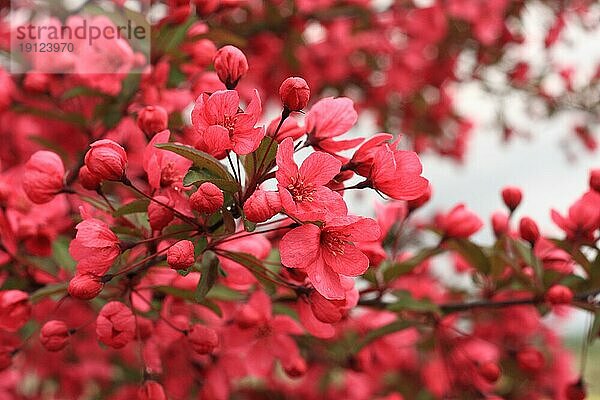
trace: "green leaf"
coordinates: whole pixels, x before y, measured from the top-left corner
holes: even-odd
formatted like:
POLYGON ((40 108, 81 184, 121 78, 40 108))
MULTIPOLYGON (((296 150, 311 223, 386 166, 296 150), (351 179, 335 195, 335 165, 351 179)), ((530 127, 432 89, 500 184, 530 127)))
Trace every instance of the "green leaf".
POLYGON ((119 217, 135 213, 146 213, 149 203, 149 199, 138 199, 124 205, 120 207, 113 212, 113 217, 119 217))
POLYGON ((186 145, 171 143, 162 143, 158 144, 155 144, 155 147, 173 152, 182 156, 187 159, 191 160, 196 167, 207 170, 208 172, 216 177, 235 182, 234 178, 227 170, 224 165, 220 163, 217 159, 206 153, 186 145))
POLYGON ((405 320, 399 320, 399 319, 395 321, 374 330, 372 330, 360 340, 352 350, 353 354, 357 353, 366 346, 378 339, 382 337, 414 326, 414 322, 405 320))
POLYGON ((407 291, 403 290, 393 291, 393 294, 396 295, 397 299, 394 303, 390 304, 387 308, 391 311, 397 312, 402 311, 413 311, 417 312, 438 313, 440 312, 439 307, 428 299, 419 300, 412 297, 411 293, 407 291))
POLYGON ((63 283, 46 285, 45 287, 39 289, 32 293, 29 299, 31 303, 35 303, 38 301, 55 294, 66 293, 67 291, 68 285, 67 281, 63 283))
POLYGON ((248 176, 252 177, 257 173, 270 170, 272 168, 272 164, 276 157, 278 145, 277 141, 268 136, 263 138, 258 148, 253 153, 246 156, 243 161, 244 168, 248 176), (261 171, 256 170, 260 165, 261 171))
POLYGON ((78 86, 68 90, 62 94, 61 99, 66 100, 79 96, 102 97, 109 97, 108 95, 98 90, 89 87, 83 86, 78 86))
POLYGON ((387 268, 384 272, 384 278, 385 282, 389 282, 401 275, 409 272, 422 263, 428 259, 443 252, 444 250, 438 247, 433 248, 426 248, 422 250, 418 253, 412 257, 406 260, 392 265, 387 268))
POLYGON ((183 179, 183 185, 187 187, 195 184, 200 185, 205 182, 210 182, 214 184, 222 190, 233 193, 238 191, 240 188, 239 184, 235 180, 223 179, 211 174, 208 170, 201 168, 196 167, 189 170, 183 179))
POLYGON ((216 282, 218 278, 219 264, 219 260, 214 252, 210 251, 204 253, 201 270, 201 278, 195 291, 194 298, 196 302, 202 302, 205 298, 216 282))
POLYGON ((70 256, 69 250, 70 238, 64 236, 60 236, 52 242, 52 256, 56 264, 61 268, 73 271, 75 270, 76 263, 74 259, 70 256))
POLYGON ((451 239, 447 241, 447 247, 459 253, 469 264, 482 273, 486 275, 490 273, 492 266, 489 257, 484 252, 482 248, 466 239, 451 239))

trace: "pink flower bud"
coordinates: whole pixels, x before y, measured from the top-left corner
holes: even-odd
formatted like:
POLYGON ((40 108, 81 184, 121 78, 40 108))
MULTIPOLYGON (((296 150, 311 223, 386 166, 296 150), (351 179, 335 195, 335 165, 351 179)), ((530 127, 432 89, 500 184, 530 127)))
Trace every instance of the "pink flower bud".
POLYGON ((77 273, 86 273, 100 276, 106 273, 110 269, 115 259, 121 254, 120 242, 119 238, 111 231, 108 225, 104 222, 94 218, 85 219, 76 226, 77 232, 75 239, 70 242, 69 251, 72 257, 78 262, 77 269, 77 273))
POLYGON ((171 209, 167 208, 157 202, 171 206, 170 200, 165 196, 156 196, 154 199, 158 201, 151 201, 148 206, 148 216, 150 225, 153 230, 160 231, 171 222, 174 218, 174 214, 171 209))
POLYGON ((163 107, 159 106, 147 106, 138 113, 137 123, 138 127, 147 135, 150 136, 167 129, 168 125, 168 113, 163 107))
POLYGON ((140 388, 138 392, 138 400, 168 400, 164 390, 163 386, 159 383, 152 380, 148 380, 140 388))
POLYGON ((507 234, 509 230, 509 220, 508 215, 501 211, 497 211, 492 214, 492 225, 494 233, 497 238, 504 234, 507 234))
POLYGON ((94 275, 88 274, 76 274, 69 283, 68 290, 69 294, 73 297, 79 299, 85 300, 89 300, 95 298, 102 290, 104 286, 99 277, 94 275))
POLYGON ((473 212, 468 209, 462 204, 460 204, 445 214, 440 214, 435 217, 435 221, 439 229, 443 231, 445 236, 449 238, 467 238, 479 230, 483 225, 483 223, 479 217, 473 212))
POLYGON ((546 292, 545 298, 547 302, 553 305, 562 305, 569 304, 572 302, 574 295, 570 288, 562 285, 554 285, 548 289, 547 294, 546 292))
POLYGON ((246 217, 249 221, 257 223, 266 221, 281 211, 282 207, 278 192, 265 191, 261 189, 257 189, 245 202, 243 208, 246 217))
POLYGON ((195 260, 194 250, 194 246, 192 242, 188 240, 181 240, 176 243, 168 249, 167 254, 167 261, 170 267, 177 270, 182 270, 186 269, 190 267, 194 264, 195 260))
POLYGON ((517 364, 522 370, 527 372, 534 373, 540 370, 545 365, 545 360, 543 354, 538 350, 532 347, 526 347, 517 353, 517 364))
POLYGON ((199 354, 204 355, 212 353, 218 344, 219 342, 217 333, 212 329, 208 327, 198 324, 193 326, 187 337, 190 344, 195 352, 199 354))
POLYGON ((6 290, 0 292, 0 328, 10 332, 15 332, 23 326, 29 319, 31 312, 31 306, 29 303, 29 297, 26 292, 18 290, 6 290))
POLYGON ((483 378, 490 383, 495 383, 500 377, 501 371, 497 364, 493 362, 486 362, 478 366, 478 372, 483 378))
POLYGON ((218 50, 213 60, 215 69, 220 80, 226 85, 227 89, 233 89, 241 78, 248 72, 248 63, 246 58, 242 51, 235 47, 230 45, 226 45, 218 50))
POLYGON ((308 84, 303 78, 297 77, 291 77, 284 80, 279 89, 279 94, 283 105, 290 111, 300 111, 307 106, 310 95, 310 90, 308 84))
POLYGON ((96 333, 100 341, 108 346, 118 349, 123 347, 131 341, 135 336, 135 318, 131 310, 123 303, 116 301, 111 301, 103 306, 98 315, 96 322, 96 333))
POLYGON ((117 143, 108 139, 102 139, 91 144, 89 149, 85 156, 85 164, 88 168, 90 172, 96 175, 102 180, 108 180, 117 181, 121 179, 124 175, 127 164, 127 156, 125 150, 117 143))
POLYGON ((89 171, 88 167, 84 165, 80 169, 78 174, 78 178, 80 183, 85 189, 90 190, 96 190, 100 187, 101 179, 97 175, 93 174, 89 171))
POLYGON ((40 341, 46 350, 53 352, 60 351, 68 344, 69 336, 69 330, 65 322, 57 320, 50 320, 44 324, 40 331, 40 341))
POLYGON ((597 192, 600 192, 600 169, 595 169, 590 171, 589 185, 591 189, 597 192))
POLYGON ((63 178, 65 173, 64 166, 60 158, 56 153, 48 151, 39 151, 34 153, 25 165, 25 169, 23 175, 23 188, 26 194, 31 201, 37 204, 41 204, 49 202, 62 190, 64 185, 63 178))
POLYGON ((540 233, 537 225, 534 220, 528 217, 524 217, 520 220, 519 227, 519 233, 522 239, 527 241, 532 244, 536 242, 540 236, 540 233))
POLYGON ((209 182, 205 182, 200 185, 197 191, 191 195, 189 200, 191 208, 199 213, 210 214, 214 213, 222 207, 224 202, 224 197, 222 191, 215 185, 209 182))
POLYGON ((511 212, 515 210, 521 202, 522 198, 522 192, 519 188, 515 187, 509 187, 504 188, 501 193, 503 200, 505 204, 511 212))
POLYGON ((408 209, 411 211, 415 210, 421 207, 427 203, 430 199, 432 195, 432 191, 431 186, 429 184, 425 192, 419 197, 413 200, 408 200, 407 203, 408 209))

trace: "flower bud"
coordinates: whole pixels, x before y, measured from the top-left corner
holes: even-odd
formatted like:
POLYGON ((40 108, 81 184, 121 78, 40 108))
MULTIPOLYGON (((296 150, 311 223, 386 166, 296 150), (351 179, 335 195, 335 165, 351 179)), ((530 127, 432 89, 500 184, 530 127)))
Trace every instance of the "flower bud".
POLYGON ((210 214, 214 213, 222 207, 224 202, 224 197, 222 191, 217 186, 210 182, 203 182, 198 188, 196 192, 191 195, 189 200, 191 208, 199 213, 210 214))
POLYGON ((432 191, 431 186, 429 184, 425 192, 419 197, 415 199, 407 201, 407 205, 410 212, 417 209, 421 207, 429 201, 432 195, 432 191))
POLYGON ((127 164, 127 156, 125 150, 117 143, 108 139, 102 139, 91 144, 89 149, 85 156, 85 164, 88 168, 90 172, 96 175, 102 180, 108 180, 117 181, 121 179, 124 175, 127 164))
POLYGON ((554 285, 548 289, 547 294, 546 292, 545 298, 547 302, 553 305, 562 305, 569 304, 572 302, 574 295, 570 288, 562 285, 554 285))
POLYGON ((143 385, 138 391, 138 400, 168 400, 164 390, 163 386, 159 383, 152 380, 147 380, 143 385))
POLYGON ((492 219, 492 225, 495 236, 498 238, 502 235, 508 233, 509 229, 509 218, 505 213, 501 211, 493 212, 492 219))
POLYGON ((105 304, 100 311, 96 320, 96 333, 100 341, 106 345, 116 349, 124 347, 127 344, 134 338, 136 329, 135 324, 135 318, 131 310, 123 303, 116 301, 112 301, 105 304))
POLYGON ((283 106, 290 111, 300 111, 307 106, 310 95, 310 90, 308 84, 303 78, 297 77, 289 77, 283 81, 279 89, 279 93, 283 106))
POLYGON ((193 350, 200 355, 204 355, 212 353, 218 344, 219 342, 218 336, 214 329, 198 324, 193 326, 187 337, 190 344, 193 350))
POLYGON ((582 379, 580 379, 576 382, 570 383, 565 389, 565 400, 584 400, 587 396, 587 392, 586 388, 582 379))
POLYGON ((214 60, 213 60, 215 69, 220 80, 226 85, 227 89, 234 89, 238 82, 248 71, 248 63, 245 56, 241 50, 231 45, 227 45, 219 49, 215 55, 214 60))
POLYGON ((595 169, 590 171, 589 185, 591 189, 597 192, 600 192, 600 169, 595 169))
POLYGON ((522 198, 522 192, 519 188, 510 186, 504 188, 501 193, 504 202, 507 207, 511 212, 515 210, 521 202, 522 198))
POLYGON ((80 169, 78 174, 78 178, 80 183, 85 189, 90 190, 96 190, 100 187, 101 179, 97 175, 93 174, 89 171, 88 167, 84 165, 80 169))
POLYGON ((170 200, 165 196, 156 196, 154 199, 157 201, 151 201, 148 206, 148 216, 150 225, 153 230, 160 231, 171 222, 174 218, 174 214, 172 210, 163 206, 159 202, 170 206, 170 200))
POLYGON ((283 361, 283 367, 284 371, 289 377, 294 378, 298 378, 304 376, 307 370, 307 365, 305 360, 301 357, 293 357, 289 360, 283 361))
POLYGON ((168 128, 168 113, 163 107, 159 106, 147 106, 138 113, 137 123, 138 127, 148 136, 151 136, 168 128))
POLYGON ((0 292, 0 328, 10 332, 15 332, 23 326, 29 319, 31 312, 31 306, 29 303, 29 297, 26 292, 19 290, 5 290, 0 292))
POLYGON ((76 274, 69 283, 68 290, 69 293, 72 297, 83 300, 89 300, 95 298, 102 290, 104 286, 99 277, 94 275, 88 274, 76 274))
POLYGON ((65 322, 57 320, 50 320, 44 324, 40 331, 40 341, 46 350, 53 352, 60 351, 68 344, 69 336, 69 330, 65 322))
POLYGON ((538 227, 534 220, 528 217, 524 217, 520 220, 519 227, 519 233, 522 239, 526 240, 533 245, 537 241, 540 236, 539 228, 538 227))
POLYGON ((257 189, 246 201, 243 208, 246 219, 252 222, 258 223, 266 221, 281 211, 282 207, 278 192, 265 191, 261 189, 257 189))
POLYGON ((64 185, 63 178, 65 173, 64 166, 61 159, 56 153, 49 151, 38 151, 32 155, 26 164, 24 169, 22 186, 26 194, 31 201, 37 204, 41 204, 49 202, 62 190, 64 185))
POLYGON ((478 366, 478 372, 484 379, 490 383, 495 383, 499 378, 501 374, 501 371, 497 364, 493 362, 486 362, 478 366))
POLYGON ((192 242, 188 240, 181 240, 176 243, 168 249, 167 254, 167 261, 170 267, 177 270, 184 270, 192 266, 195 261, 194 246, 192 242))
POLYGON ((522 370, 527 372, 534 373, 540 370, 545 365, 545 360, 543 354, 538 350, 532 347, 527 347, 518 352, 517 357, 516 356, 518 365, 522 370))

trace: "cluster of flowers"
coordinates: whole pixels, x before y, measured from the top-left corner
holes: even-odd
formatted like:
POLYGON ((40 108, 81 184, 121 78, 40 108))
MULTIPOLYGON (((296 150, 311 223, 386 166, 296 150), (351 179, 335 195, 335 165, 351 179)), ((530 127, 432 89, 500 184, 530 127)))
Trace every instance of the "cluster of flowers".
MULTIPOLYGON (((351 98, 311 96, 325 88, 325 84, 263 71, 278 56, 252 52, 248 60, 242 50, 230 45, 216 49, 207 24, 191 23, 185 42, 159 45, 156 64, 140 78, 108 75, 90 82, 33 72, 18 80, 2 72, 0 79, 5 88, 1 102, 2 137, 11 145, 1 148, 0 205, 0 397, 13 398, 204 399, 275 397, 319 399, 401 399, 426 398, 503 399, 584 399, 586 386, 554 332, 540 320, 550 310, 560 314, 568 305, 593 309, 599 281, 600 171, 592 171, 589 191, 574 203, 565 216, 553 210, 552 219, 566 233, 563 240, 543 236, 532 218, 522 217, 514 229, 515 212, 524 196, 518 188, 508 187, 501 194, 508 211, 496 212, 490 221, 497 241, 486 248, 469 239, 484 226, 482 219, 462 204, 429 220, 418 212, 432 194, 416 152, 401 149, 401 140, 385 132, 363 139, 347 135, 359 117, 351 98), (346 191, 370 189, 391 200, 375 207, 375 219, 349 214, 346 191), (474 287, 468 291, 438 280, 432 265, 447 262, 450 255, 458 273, 469 274, 474 287), (265 121, 261 99, 279 97, 281 116, 265 121), (430 247, 414 240, 433 234, 438 241, 430 247), (190 122, 180 118, 187 105, 193 104, 190 122), (182 50, 168 54, 179 43, 182 50)), ((442 41, 448 28, 437 3, 409 18, 396 6, 389 12, 416 27, 412 35, 426 37, 425 46, 442 41), (433 16, 443 30, 423 23, 433 16)), ((159 28, 162 35, 190 21, 190 2, 176 1, 159 28)), ((477 0, 463 17, 475 25, 481 15, 495 18, 502 28, 507 5, 483 12, 477 0)), ((238 8, 218 2, 195 2, 199 14, 220 10, 227 21, 238 8)), ((296 2, 303 14, 324 12, 325 6, 296 2)), ((329 28, 347 41, 347 24, 335 19, 329 28)), ((309 45, 305 58, 333 51, 330 43, 322 49, 309 45)), ((492 36, 483 22, 475 30, 478 39, 492 36)), ((330 82, 347 81, 356 74, 344 72, 330 82)), ((437 107, 428 105, 419 118, 427 118, 437 107)), ((395 92, 402 87, 385 84, 378 90, 395 92)), ((397 19, 386 22, 383 13, 381 24, 390 30, 397 19)), ((595 323, 588 336, 591 343, 600 325, 595 323)), ((319 80, 315 67, 303 76, 319 80)), ((462 10, 457 1, 453 3, 453 15, 462 10)))

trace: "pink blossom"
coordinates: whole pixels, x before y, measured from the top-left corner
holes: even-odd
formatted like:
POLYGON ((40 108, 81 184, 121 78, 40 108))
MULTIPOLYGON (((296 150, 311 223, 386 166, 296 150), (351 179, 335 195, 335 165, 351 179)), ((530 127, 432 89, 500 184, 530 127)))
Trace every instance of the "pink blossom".
POLYGON ((344 299, 345 291, 340 280, 340 275, 347 276, 355 276, 363 274, 369 266, 369 259, 356 247, 355 242, 376 240, 380 235, 380 228, 373 219, 350 216, 346 217, 337 217, 325 223, 322 227, 312 224, 305 224, 290 231, 281 239, 280 250, 282 263, 287 267, 303 269, 307 274, 310 281, 317 291, 327 299, 344 299))
POLYGON ((312 153, 302 164, 299 168, 293 159, 293 141, 287 137, 279 146, 276 158, 278 169, 276 173, 281 204, 285 212, 302 220, 313 220, 322 219, 327 215, 344 215, 347 210, 345 203, 340 195, 324 186, 340 171, 341 163, 330 155, 323 152, 312 153))
POLYGON ((220 154, 232 149, 236 154, 243 155, 248 154, 257 149, 265 133, 263 127, 255 127, 261 113, 261 105, 257 90, 253 92, 251 100, 244 112, 239 112, 239 96, 237 91, 231 90, 219 90, 208 96, 204 94, 200 95, 196 101, 192 114, 192 122, 197 132, 200 136, 198 147, 211 149, 211 154, 220 154))

